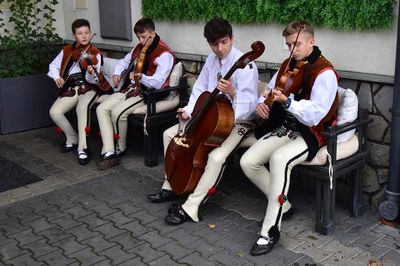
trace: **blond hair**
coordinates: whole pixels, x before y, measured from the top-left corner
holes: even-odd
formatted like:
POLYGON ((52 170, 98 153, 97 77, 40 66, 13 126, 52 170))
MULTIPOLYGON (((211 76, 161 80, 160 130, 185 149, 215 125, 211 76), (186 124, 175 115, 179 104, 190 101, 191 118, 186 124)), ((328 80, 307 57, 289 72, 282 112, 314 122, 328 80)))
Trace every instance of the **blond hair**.
POLYGON ((302 31, 302 32, 309 33, 313 38, 314 36, 314 30, 310 23, 308 21, 302 20, 296 20, 298 21, 293 21, 289 23, 283 31, 282 34, 283 37, 286 37, 295 33, 298 33, 301 27, 304 27, 302 31))

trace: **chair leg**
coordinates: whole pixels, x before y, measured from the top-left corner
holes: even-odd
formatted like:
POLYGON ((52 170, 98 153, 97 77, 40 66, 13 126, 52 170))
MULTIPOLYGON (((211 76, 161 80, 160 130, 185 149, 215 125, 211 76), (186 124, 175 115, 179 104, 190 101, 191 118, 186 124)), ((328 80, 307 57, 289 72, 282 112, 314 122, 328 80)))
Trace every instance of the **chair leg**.
POLYGON ((357 217, 365 212, 366 208, 365 204, 363 204, 362 195, 362 179, 363 167, 361 164, 360 166, 351 172, 350 174, 352 205, 351 207, 352 217, 357 217))
POLYGON ((335 180, 333 180, 333 187, 332 191, 329 187, 329 181, 327 182, 318 178, 317 177, 316 184, 316 208, 315 227, 315 231, 321 234, 326 235, 331 234, 334 230, 334 225, 333 221, 335 208, 335 180))
POLYGON ((158 160, 157 145, 155 136, 157 135, 156 129, 154 128, 149 128, 147 129, 148 135, 144 135, 144 140, 145 160, 145 165, 149 167, 153 167, 158 165, 158 160))

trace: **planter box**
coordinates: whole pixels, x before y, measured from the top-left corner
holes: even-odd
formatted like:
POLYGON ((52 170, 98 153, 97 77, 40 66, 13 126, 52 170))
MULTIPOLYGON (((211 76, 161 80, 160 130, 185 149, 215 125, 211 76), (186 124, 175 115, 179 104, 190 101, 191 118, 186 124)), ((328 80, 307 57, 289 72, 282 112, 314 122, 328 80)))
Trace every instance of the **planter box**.
POLYGON ((53 124, 53 123, 49 115, 49 109, 57 97, 58 88, 56 86, 53 80, 47 77, 46 74, 40 74, 38 75, 34 75, 0 79, 0 134, 6 134, 38 128, 49 126, 53 124))

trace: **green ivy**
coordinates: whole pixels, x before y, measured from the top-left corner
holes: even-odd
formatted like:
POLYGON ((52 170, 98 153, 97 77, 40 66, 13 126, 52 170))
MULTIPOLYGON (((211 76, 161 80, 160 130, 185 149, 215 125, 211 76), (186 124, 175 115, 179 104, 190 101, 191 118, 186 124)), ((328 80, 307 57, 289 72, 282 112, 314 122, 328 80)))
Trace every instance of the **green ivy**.
POLYGON ((8 28, 4 20, 4 14, 0 11, 0 30, 1 34, 0 43, 0 78, 37 74, 46 72, 49 64, 61 47, 62 40, 55 31, 54 24, 55 20, 53 17, 55 11, 54 6, 58 4, 58 0, 0 0, 0 4, 5 2, 10 4, 10 16, 8 22, 8 28))
POLYGON ((395 0, 310 0, 232 0, 228 1, 214 0, 142 0, 142 12, 144 16, 160 20, 173 21, 179 21, 204 22, 216 16, 224 18, 232 22, 242 24, 261 24, 276 23, 284 25, 293 20, 298 19, 305 19, 317 26, 348 31, 359 31, 389 29, 392 25, 394 20, 394 12, 395 0))

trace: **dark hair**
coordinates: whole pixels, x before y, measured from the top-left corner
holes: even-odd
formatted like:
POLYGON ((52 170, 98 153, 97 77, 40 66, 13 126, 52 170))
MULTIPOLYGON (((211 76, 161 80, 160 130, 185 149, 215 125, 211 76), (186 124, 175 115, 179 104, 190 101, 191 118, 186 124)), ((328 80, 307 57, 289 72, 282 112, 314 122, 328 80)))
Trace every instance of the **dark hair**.
POLYGON ((139 20, 138 20, 135 25, 134 28, 134 32, 135 34, 140 33, 142 33, 146 31, 155 31, 155 25, 152 19, 148 18, 143 18, 139 20))
POLYGON ((226 20, 221 18, 213 18, 205 25, 204 30, 204 36, 210 44, 211 43, 215 42, 219 39, 229 36, 229 38, 232 38, 232 27, 230 23, 226 20))
POLYGON ((310 23, 308 21, 302 20, 299 20, 289 23, 283 31, 282 34, 283 37, 286 37, 293 34, 298 32, 301 27, 304 26, 303 32, 309 33, 312 36, 314 36, 314 30, 310 23))
POLYGON ((77 19, 72 23, 71 30, 72 28, 72 33, 75 33, 75 31, 78 27, 79 28, 83 26, 87 26, 90 30, 90 25, 88 20, 84 19, 77 19))

